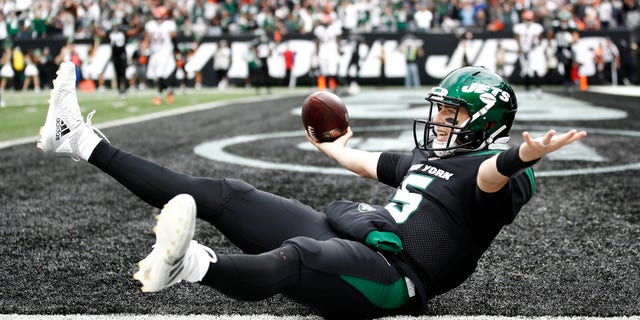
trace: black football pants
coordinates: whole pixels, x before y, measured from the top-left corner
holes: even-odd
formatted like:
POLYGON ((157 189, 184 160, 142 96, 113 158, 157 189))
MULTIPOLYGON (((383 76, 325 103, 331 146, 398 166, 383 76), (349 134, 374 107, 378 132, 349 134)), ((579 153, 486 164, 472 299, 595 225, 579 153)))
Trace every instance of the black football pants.
POLYGON ((229 296, 243 300, 259 300, 278 294, 285 294, 294 300, 312 308, 321 315, 330 318, 369 318, 408 313, 408 297, 403 275, 381 254, 358 242, 339 238, 327 223, 325 215, 295 200, 287 199, 259 190, 241 180, 227 179, 199 178, 179 173, 120 150, 101 140, 88 161, 111 176, 141 199, 159 209, 176 195, 183 193, 192 195, 197 203, 197 217, 212 224, 246 254, 218 255, 218 262, 211 265, 202 282, 229 296))

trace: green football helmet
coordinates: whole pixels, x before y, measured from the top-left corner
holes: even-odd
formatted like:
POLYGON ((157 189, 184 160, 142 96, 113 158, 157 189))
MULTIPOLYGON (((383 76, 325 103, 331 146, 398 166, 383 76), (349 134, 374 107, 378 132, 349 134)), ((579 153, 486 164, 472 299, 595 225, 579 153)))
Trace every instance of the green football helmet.
POLYGON ((517 109, 517 101, 515 93, 509 84, 497 74, 483 67, 474 66, 457 69, 450 73, 435 87, 430 90, 425 99, 430 102, 428 119, 414 119, 414 138, 417 148, 433 152, 440 157, 446 157, 458 152, 466 152, 475 151, 487 148, 491 143, 506 143, 509 139, 509 134, 517 109), (447 119, 449 123, 445 124, 432 122, 442 105, 452 107, 456 110, 454 119, 447 119), (447 142, 442 142, 435 140, 437 126, 451 128, 452 131, 447 142), (470 118, 460 123, 458 119, 460 112, 460 107, 466 109, 470 118))

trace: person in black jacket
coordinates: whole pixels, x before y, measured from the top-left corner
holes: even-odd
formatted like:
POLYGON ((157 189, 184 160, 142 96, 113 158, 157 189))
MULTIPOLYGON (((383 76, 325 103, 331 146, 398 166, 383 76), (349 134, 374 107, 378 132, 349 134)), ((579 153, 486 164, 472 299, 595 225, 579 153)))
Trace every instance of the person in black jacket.
POLYGON ((121 98, 125 98, 129 85, 126 75, 126 70, 128 66, 128 58, 126 48, 130 38, 136 36, 140 31, 140 27, 135 23, 133 27, 129 27, 128 23, 124 20, 119 20, 115 22, 110 30, 106 32, 94 26, 94 32, 99 36, 103 38, 107 38, 111 47, 111 60, 113 64, 115 72, 115 80, 117 83, 117 87, 121 98))
POLYGON ((96 133, 90 124, 91 113, 86 123, 82 120, 75 94, 73 64, 62 64, 53 92, 49 112, 37 144, 45 153, 85 160, 112 177, 150 205, 162 209, 155 228, 156 242, 150 254, 140 262, 134 277, 143 284, 142 291, 157 291, 182 281, 199 282, 236 299, 255 301, 282 294, 313 309, 322 317, 355 319, 421 313, 428 299, 457 287, 474 272, 478 261, 505 224, 510 224, 534 193, 533 165, 542 157, 586 136, 586 132, 573 130, 558 135, 553 129, 535 140, 527 131, 522 134, 524 142, 509 149, 506 145, 517 108, 517 99, 510 85, 496 74, 482 67, 467 67, 453 71, 427 94, 428 112, 426 119, 415 119, 415 148, 407 153, 371 152, 345 147, 353 134, 351 130, 333 142, 317 142, 307 135, 310 142, 327 156, 353 172, 396 188, 384 205, 339 201, 329 204, 323 213, 292 199, 287 199, 256 188, 244 181, 227 178, 207 178, 185 175, 121 150, 96 133), (212 224, 242 250, 243 254, 218 254, 193 239, 196 217, 212 224))

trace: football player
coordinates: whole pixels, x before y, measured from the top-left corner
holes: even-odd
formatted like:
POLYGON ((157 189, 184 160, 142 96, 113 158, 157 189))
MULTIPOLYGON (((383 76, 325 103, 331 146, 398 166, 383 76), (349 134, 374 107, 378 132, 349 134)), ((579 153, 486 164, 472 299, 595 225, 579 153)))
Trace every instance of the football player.
POLYGON ((532 77, 536 88, 536 94, 539 98, 542 93, 540 85, 540 78, 546 70, 546 65, 544 62, 544 52, 540 46, 542 42, 544 29, 542 25, 534 21, 535 15, 533 11, 529 10, 525 10, 522 14, 522 18, 523 22, 516 24, 513 28, 514 36, 518 46, 518 57, 521 69, 520 73, 524 80, 525 90, 528 94, 530 90, 532 77))
POLYGON ((149 57, 146 78, 155 81, 158 88, 158 95, 151 101, 155 105, 160 105, 162 102, 163 92, 167 90, 166 102, 172 104, 174 99, 173 77, 176 70, 176 61, 174 55, 175 46, 174 42, 177 32, 177 26, 174 20, 169 19, 169 10, 164 6, 157 6, 152 11, 154 19, 147 22, 144 27, 145 35, 142 45, 143 52, 147 53, 149 57))
POLYGON ((458 286, 473 273, 480 258, 504 225, 509 224, 534 193, 534 178, 532 165, 542 157, 586 136, 586 132, 573 130, 560 135, 552 130, 535 139, 527 132, 523 133, 524 143, 504 149, 518 107, 516 97, 510 85, 493 72, 481 67, 467 67, 453 71, 427 94, 428 118, 414 121, 416 148, 407 153, 369 152, 346 147, 352 131, 332 142, 318 143, 307 137, 322 152, 352 172, 397 188, 385 206, 337 200, 328 205, 326 212, 320 212, 299 202, 259 190, 245 182, 235 179, 194 177, 179 173, 124 151, 111 144, 91 126, 92 113, 83 122, 76 97, 74 64, 62 63, 53 91, 48 113, 37 144, 45 153, 85 160, 112 177, 150 205, 162 209, 155 229, 156 243, 150 254, 140 262, 134 277, 143 284, 142 291, 157 291, 182 281, 200 282, 236 299, 257 301, 280 293, 307 306, 326 318, 369 318, 401 314, 422 313, 427 300, 458 286), (243 254, 218 254, 193 239, 196 217, 212 224, 242 250, 243 254))
POLYGON ((127 80, 126 73, 128 57, 126 50, 126 46, 130 38, 136 35, 141 29, 135 22, 131 27, 127 20, 123 18, 113 20, 111 28, 107 31, 101 29, 94 25, 93 28, 93 32, 102 38, 108 38, 111 48, 111 60, 113 64, 115 73, 115 79, 119 93, 121 98, 125 98, 127 93, 129 84, 127 80))
POLYGON ((575 58, 574 46, 578 41, 580 36, 579 36, 577 27, 573 19, 572 13, 566 10, 558 11, 557 20, 553 21, 552 26, 547 33, 547 39, 550 44, 552 40, 555 40, 556 48, 556 56, 559 63, 558 68, 559 73, 563 75, 563 83, 565 90, 565 92, 570 93, 575 85, 572 73, 573 69, 578 67, 575 58))
POLYGON ((335 92, 338 86, 338 75, 339 63, 341 52, 340 44, 342 33, 342 25, 331 5, 328 1, 325 5, 324 10, 320 17, 320 23, 315 27, 313 32, 316 38, 318 51, 318 63, 321 80, 323 78, 327 88, 335 92))

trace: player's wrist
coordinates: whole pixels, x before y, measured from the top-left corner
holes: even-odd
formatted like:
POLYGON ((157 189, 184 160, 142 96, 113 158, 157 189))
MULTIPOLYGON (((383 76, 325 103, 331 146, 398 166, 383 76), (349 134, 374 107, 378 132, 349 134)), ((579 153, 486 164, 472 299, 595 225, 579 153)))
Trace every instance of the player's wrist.
POLYGON ((496 167, 499 173, 507 177, 511 177, 524 170, 532 166, 539 161, 540 158, 529 161, 524 161, 520 156, 520 145, 518 145, 500 153, 497 157, 496 162, 496 167))

